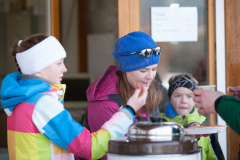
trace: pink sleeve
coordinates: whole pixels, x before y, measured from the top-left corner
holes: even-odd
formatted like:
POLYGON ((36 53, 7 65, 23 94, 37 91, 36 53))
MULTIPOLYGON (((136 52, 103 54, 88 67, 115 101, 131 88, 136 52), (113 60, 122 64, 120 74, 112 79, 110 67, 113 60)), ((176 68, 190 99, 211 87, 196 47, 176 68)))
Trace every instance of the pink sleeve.
POLYGON ((92 105, 90 109, 89 107, 88 114, 88 122, 91 132, 95 132, 99 130, 105 122, 109 120, 117 111, 120 107, 119 106, 116 102, 106 101, 102 101, 104 102, 98 103, 97 107, 95 104, 94 108, 92 105))

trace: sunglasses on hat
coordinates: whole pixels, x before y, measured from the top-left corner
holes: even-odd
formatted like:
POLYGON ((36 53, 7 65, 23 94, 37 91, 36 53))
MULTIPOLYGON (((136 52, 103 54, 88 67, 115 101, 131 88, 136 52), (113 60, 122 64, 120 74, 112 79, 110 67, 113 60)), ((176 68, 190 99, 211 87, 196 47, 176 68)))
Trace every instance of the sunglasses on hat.
POLYGON ((161 46, 157 46, 156 48, 148 48, 137 51, 127 55, 121 55, 123 56, 127 56, 132 55, 136 53, 139 53, 139 56, 145 58, 143 57, 148 57, 152 56, 152 54, 158 55, 157 56, 161 54, 161 46))

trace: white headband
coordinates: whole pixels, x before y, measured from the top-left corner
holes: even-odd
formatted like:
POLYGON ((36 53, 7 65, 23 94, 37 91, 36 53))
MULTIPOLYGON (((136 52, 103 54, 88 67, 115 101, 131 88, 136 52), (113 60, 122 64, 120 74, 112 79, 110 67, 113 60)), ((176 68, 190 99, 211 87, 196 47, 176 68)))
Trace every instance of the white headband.
POLYGON ((31 75, 40 71, 48 66, 53 63, 62 58, 64 58, 66 57, 66 53, 63 47, 55 37, 51 36, 50 36, 39 43, 35 45, 29 49, 23 52, 19 53, 16 54, 16 59, 21 70, 23 74, 26 74, 31 75))

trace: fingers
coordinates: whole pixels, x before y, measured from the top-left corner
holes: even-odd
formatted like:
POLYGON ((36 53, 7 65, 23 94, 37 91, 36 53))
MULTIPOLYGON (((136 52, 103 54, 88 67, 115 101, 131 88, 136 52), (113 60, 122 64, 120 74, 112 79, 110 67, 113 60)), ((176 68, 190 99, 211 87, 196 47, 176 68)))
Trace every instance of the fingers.
POLYGON ((197 108, 202 108, 202 105, 200 101, 196 103, 195 106, 197 108))
POLYGON ((201 113, 205 113, 205 112, 203 108, 199 108, 198 113, 203 114, 201 113))
POLYGON ((193 101, 198 103, 201 102, 201 97, 197 96, 195 96, 194 98, 193 96, 193 101))
POLYGON ((204 134, 201 136, 206 137, 210 136, 210 134, 204 134))
POLYGON ((134 92, 133 95, 135 97, 139 97, 140 94, 142 90, 141 87, 137 87, 134 92))
POLYGON ((237 87, 231 87, 230 90, 232 92, 240 92, 240 86, 235 86, 237 87))
POLYGON ((201 137, 201 135, 197 134, 193 135, 187 135, 197 139, 201 137))
POLYGON ((128 100, 126 104, 132 106, 132 107, 135 111, 136 112, 143 106, 145 105, 146 101, 146 100, 148 93, 147 89, 143 86, 140 86, 136 88, 133 94, 128 100))
POLYGON ((194 89, 193 92, 194 95, 197 96, 201 96, 204 92, 204 90, 196 89, 194 89))
POLYGON ((188 135, 197 139, 201 138, 203 135, 203 137, 207 137, 211 134, 197 134, 193 135, 188 135))
POLYGON ((240 92, 231 92, 231 95, 239 99, 240 99, 240 92))
POLYGON ((141 94, 139 96, 140 99, 142 99, 144 104, 142 105, 145 105, 148 93, 148 92, 145 86, 141 86, 141 94))
POLYGON ((237 87, 229 87, 229 89, 231 93, 232 96, 234 96, 239 99, 240 97, 240 86, 235 86, 237 87))
POLYGON ((142 89, 141 95, 145 96, 149 93, 148 92, 145 86, 142 85, 141 87, 142 89))
POLYGON ((196 122, 195 122, 191 125, 196 126, 200 126, 200 124, 196 122))

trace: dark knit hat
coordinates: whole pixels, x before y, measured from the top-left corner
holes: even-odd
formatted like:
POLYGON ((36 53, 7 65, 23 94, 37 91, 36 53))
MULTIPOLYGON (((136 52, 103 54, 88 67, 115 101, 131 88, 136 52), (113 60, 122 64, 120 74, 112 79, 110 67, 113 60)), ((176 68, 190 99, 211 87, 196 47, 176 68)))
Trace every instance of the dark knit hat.
POLYGON ((145 58, 140 57, 138 53, 130 55, 128 54, 130 54, 143 49, 149 48, 153 48, 157 47, 157 46, 153 39, 147 34, 143 32, 139 31, 135 31, 128 34, 118 39, 115 44, 115 51, 112 52, 116 60, 119 61, 120 68, 122 72, 129 72, 141 69, 154 64, 158 64, 160 59, 159 55, 152 54, 152 56, 148 57, 143 57, 145 58), (124 55, 128 55, 130 56, 122 56, 124 55))
POLYGON ((198 82, 193 78, 186 74, 181 74, 183 75, 179 75, 172 79, 170 77, 169 84, 168 94, 169 100, 171 96, 175 89, 177 89, 179 87, 184 87, 189 89, 193 91, 196 87, 198 82))

